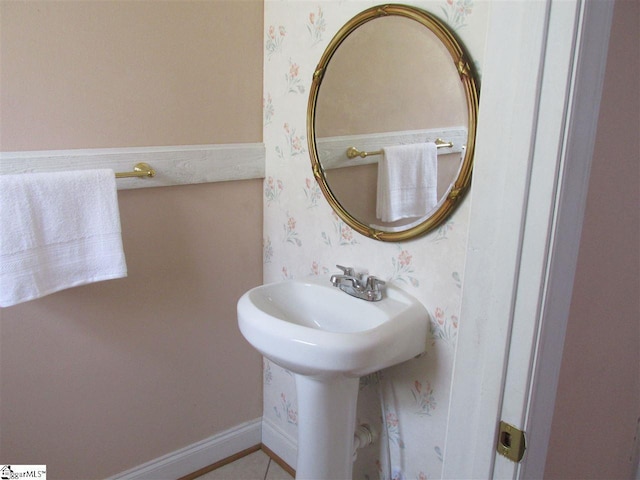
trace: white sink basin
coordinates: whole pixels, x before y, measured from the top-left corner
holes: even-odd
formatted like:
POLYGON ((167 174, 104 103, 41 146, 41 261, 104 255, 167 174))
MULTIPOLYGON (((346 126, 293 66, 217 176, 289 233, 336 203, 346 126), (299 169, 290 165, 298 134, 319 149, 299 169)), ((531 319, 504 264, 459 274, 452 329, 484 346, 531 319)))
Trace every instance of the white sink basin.
POLYGON ((329 277, 316 276, 259 286, 245 293, 240 299, 237 306, 239 328, 246 339, 265 356, 281 366, 301 375, 320 376, 343 375, 350 377, 358 377, 408 360, 420 354, 425 350, 429 325, 429 313, 418 300, 395 286, 387 284, 384 298, 376 303, 352 297, 330 284, 329 277))
POLYGON ((237 306, 239 328, 249 343, 266 357, 295 374, 298 411, 298 435, 296 467, 296 479, 307 480, 327 479, 351 480, 354 454, 354 433, 356 418, 359 377, 408 360, 422 353, 426 346, 430 314, 420 302, 402 290, 388 284, 382 300, 371 302, 353 297, 333 286, 327 277, 313 277, 270 284, 254 288, 241 296, 237 306))

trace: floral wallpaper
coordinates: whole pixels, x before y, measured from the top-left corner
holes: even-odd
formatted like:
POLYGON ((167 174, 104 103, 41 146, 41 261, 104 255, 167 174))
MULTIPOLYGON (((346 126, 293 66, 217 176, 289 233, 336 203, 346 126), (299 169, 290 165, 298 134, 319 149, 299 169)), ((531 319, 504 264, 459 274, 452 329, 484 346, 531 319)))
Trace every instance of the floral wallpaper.
MULTIPOLYGON (((436 231, 412 241, 392 244, 374 241, 353 231, 329 207, 313 177, 307 148, 306 127, 307 100, 313 71, 325 47, 339 28, 359 11, 379 3, 366 0, 301 1, 297 0, 265 0, 263 135, 266 151, 266 178, 264 184, 264 227, 263 250, 265 283, 312 275, 328 275, 336 270, 335 264, 349 265, 376 275, 405 289, 423 302, 433 315, 427 352, 420 357, 361 379, 358 406, 358 421, 372 425, 381 435, 380 441, 359 451, 354 467, 354 479, 440 479, 447 423, 449 396, 458 329, 462 278, 465 257, 470 194, 452 216, 436 231)), ((479 67, 486 33, 487 3, 468 0, 406 1, 435 14, 456 31, 479 67)), ((265 359, 264 364, 264 417, 296 439, 298 416, 293 374, 265 359)))

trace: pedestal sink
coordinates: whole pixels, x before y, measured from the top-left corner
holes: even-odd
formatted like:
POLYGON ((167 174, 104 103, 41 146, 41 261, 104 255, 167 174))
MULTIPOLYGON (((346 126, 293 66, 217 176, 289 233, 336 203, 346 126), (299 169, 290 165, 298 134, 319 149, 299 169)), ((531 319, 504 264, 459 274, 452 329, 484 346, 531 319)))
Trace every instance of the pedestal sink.
POLYGON ((329 278, 320 276, 269 284, 254 288, 243 295, 237 305, 239 328, 249 343, 267 358, 294 373, 298 400, 298 450, 296 479, 315 480, 351 480, 355 423, 359 377, 408 360, 424 352, 426 346, 430 315, 419 301, 394 285, 388 284, 383 299, 376 302, 370 302, 350 296, 331 285, 329 278))

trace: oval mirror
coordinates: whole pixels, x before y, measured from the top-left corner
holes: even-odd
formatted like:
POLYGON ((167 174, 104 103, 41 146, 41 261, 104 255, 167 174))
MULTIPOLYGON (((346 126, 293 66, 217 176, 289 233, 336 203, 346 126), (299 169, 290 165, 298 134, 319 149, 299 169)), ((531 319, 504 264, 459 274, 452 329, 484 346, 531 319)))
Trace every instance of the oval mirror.
POLYGON ((423 234, 435 228, 451 214, 470 184, 477 117, 478 90, 470 59, 452 33, 442 22, 427 12, 405 5, 384 5, 368 9, 355 16, 341 28, 322 55, 313 77, 308 106, 307 135, 314 175, 331 207, 351 227, 362 234, 383 241, 403 241, 423 234))

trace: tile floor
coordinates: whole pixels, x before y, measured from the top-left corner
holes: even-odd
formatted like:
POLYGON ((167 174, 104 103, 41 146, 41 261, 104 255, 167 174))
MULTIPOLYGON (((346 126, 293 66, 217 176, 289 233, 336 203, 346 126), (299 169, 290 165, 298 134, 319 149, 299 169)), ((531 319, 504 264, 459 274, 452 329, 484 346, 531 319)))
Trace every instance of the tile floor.
POLYGON ((205 474, 195 480, 293 480, 293 477, 284 470, 274 461, 261 450, 259 450, 237 460, 205 474))

